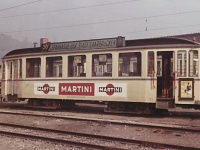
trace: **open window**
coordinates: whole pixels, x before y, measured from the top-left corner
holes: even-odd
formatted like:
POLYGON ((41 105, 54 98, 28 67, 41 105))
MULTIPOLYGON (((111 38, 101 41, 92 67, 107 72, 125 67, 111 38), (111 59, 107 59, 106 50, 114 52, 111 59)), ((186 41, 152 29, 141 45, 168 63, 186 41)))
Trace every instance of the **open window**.
POLYGON ((40 77, 41 70, 40 72, 41 65, 41 58, 27 58, 26 61, 26 77, 40 77))
POLYGON ((58 57, 47 57, 46 60, 46 77, 62 77, 62 57, 60 56, 56 56, 58 57))
POLYGON ((78 55, 74 56, 69 56, 68 59, 68 77, 86 77, 86 55, 78 55))
POLYGON ((187 72, 186 73, 187 69, 187 55, 186 51, 182 50, 180 50, 179 52, 178 50, 177 59, 177 65, 178 63, 177 70, 177 76, 180 76, 178 77, 183 76, 185 77, 187 72))
POLYGON ((147 73, 148 71, 148 76, 152 76, 153 72, 155 71, 154 64, 155 63, 154 60, 154 52, 153 51, 149 51, 148 54, 148 68, 147 73))
POLYGON ((19 59, 19 78, 22 78, 22 59, 19 59))
POLYGON ((95 54, 93 55, 92 56, 92 76, 112 76, 112 54, 95 54))
POLYGON ((139 52, 133 52, 131 53, 120 53, 119 56, 119 74, 117 75, 122 76, 141 76, 141 53, 139 52))
POLYGON ((198 51, 196 50, 193 50, 189 51, 189 76, 198 76, 198 51))

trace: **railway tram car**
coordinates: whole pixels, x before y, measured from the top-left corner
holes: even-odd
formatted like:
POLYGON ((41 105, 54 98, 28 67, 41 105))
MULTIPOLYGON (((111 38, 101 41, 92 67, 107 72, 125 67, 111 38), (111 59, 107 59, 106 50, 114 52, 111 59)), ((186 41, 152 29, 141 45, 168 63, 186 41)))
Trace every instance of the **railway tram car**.
POLYGON ((111 38, 53 43, 47 41, 48 39, 43 38, 40 47, 18 49, 8 52, 2 59, 2 79, 1 86, 2 96, 5 101, 22 101, 27 100, 28 107, 50 107, 54 108, 63 107, 72 107, 78 102, 98 102, 106 105, 105 111, 110 112, 127 112, 148 114, 158 110, 167 110, 178 106, 183 107, 200 109, 200 76, 199 72, 200 62, 200 43, 188 39, 173 37, 165 37, 144 39, 132 40, 125 40, 125 37, 117 37, 111 38))

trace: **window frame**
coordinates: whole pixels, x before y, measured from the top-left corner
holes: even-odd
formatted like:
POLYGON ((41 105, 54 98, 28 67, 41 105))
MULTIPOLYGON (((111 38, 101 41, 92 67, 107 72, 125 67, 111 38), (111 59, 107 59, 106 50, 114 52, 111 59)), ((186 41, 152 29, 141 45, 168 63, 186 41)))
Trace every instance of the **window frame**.
POLYGON ((52 57, 46 57, 45 61, 46 60, 45 68, 46 68, 45 76, 48 78, 49 77, 62 77, 63 73, 63 68, 62 70, 63 64, 62 65, 63 61, 63 60, 62 56, 52 56, 54 57, 50 56, 52 57), (61 66, 61 70, 60 68, 61 66))
POLYGON ((122 52, 124 53, 119 53, 118 58, 118 77, 125 77, 138 76, 142 76, 142 53, 140 52, 122 52), (136 72, 135 70, 136 68, 136 72))
POLYGON ((68 58, 68 65, 67 67, 68 71, 68 75, 66 76, 71 77, 86 77, 86 70, 87 58, 86 56, 88 55, 81 54, 79 55, 69 55, 68 58))
POLYGON ((113 66, 113 53, 102 53, 98 54, 92 54, 92 77, 112 77, 113 68, 112 64, 113 66))
POLYGON ((41 58, 39 57, 35 57, 37 58, 26 58, 26 78, 40 78, 41 76, 41 58), (29 67, 28 65, 29 63, 29 67), (28 70, 29 69, 31 70, 28 70))

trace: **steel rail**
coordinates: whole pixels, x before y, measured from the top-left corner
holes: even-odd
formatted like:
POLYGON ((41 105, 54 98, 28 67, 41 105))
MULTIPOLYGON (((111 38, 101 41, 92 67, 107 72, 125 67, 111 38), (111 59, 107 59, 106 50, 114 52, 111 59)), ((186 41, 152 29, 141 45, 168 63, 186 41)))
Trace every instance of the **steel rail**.
POLYGON ((132 121, 123 121, 103 119, 93 118, 80 117, 64 116, 49 115, 37 114, 24 113, 12 112, 1 112, 0 110, 0 114, 4 114, 21 115, 28 116, 41 117, 54 118, 58 119, 62 119, 66 120, 66 119, 70 120, 83 121, 90 121, 99 122, 107 124, 110 123, 110 124, 121 125, 131 126, 138 127, 152 128, 168 130, 179 131, 187 132, 200 133, 200 126, 184 127, 186 126, 176 125, 171 125, 165 124, 159 123, 161 124, 155 123, 144 123, 132 121))
MULTIPOLYGON (((18 125, 14 124, 0 123, 1 126, 26 129, 37 131, 41 131, 51 133, 56 133, 68 135, 79 136, 85 138, 91 138, 99 140, 103 140, 107 141, 125 143, 123 144, 139 145, 148 147, 159 148, 169 148, 186 150, 190 149, 191 150, 199 150, 199 147, 197 148, 189 146, 185 146, 170 144, 156 142, 152 142, 140 140, 136 140, 123 138, 119 138, 107 136, 97 135, 82 133, 67 131, 51 129, 35 127, 30 126, 18 125)), ((95 144, 86 143, 70 141, 68 140, 58 139, 46 137, 42 137, 42 136, 26 134, 9 132, 4 131, 0 131, 0 134, 4 134, 8 135, 17 136, 28 138, 31 138, 45 140, 53 142, 68 144, 72 145, 85 147, 89 148, 102 149, 114 149, 118 150, 119 149, 121 150, 122 148, 118 148, 110 146, 101 145, 95 144)))

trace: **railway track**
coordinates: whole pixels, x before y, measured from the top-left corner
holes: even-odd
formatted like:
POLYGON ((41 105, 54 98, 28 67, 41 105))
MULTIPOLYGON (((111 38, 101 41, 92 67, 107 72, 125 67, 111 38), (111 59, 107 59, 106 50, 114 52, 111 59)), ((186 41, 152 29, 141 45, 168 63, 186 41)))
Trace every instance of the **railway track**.
POLYGON ((87 117, 67 116, 68 115, 62 116, 54 115, 36 114, 32 113, 18 112, 0 111, 0 114, 20 115, 28 116, 39 117, 51 118, 60 119, 68 120, 81 121, 89 121, 100 122, 103 124, 109 124, 120 125, 133 126, 137 127, 154 128, 158 129, 173 130, 187 132, 189 132, 200 133, 200 126, 197 126, 193 125, 192 127, 188 126, 177 125, 171 124, 155 123, 141 122, 120 120, 110 119, 103 119, 87 117))
POLYGON ((195 150, 200 149, 188 146, 183 146, 177 145, 152 142, 137 140, 128 139, 122 138, 118 138, 106 136, 89 134, 82 133, 76 132, 63 131, 59 130, 42 128, 11 124, 4 123, 0 123, 1 131, 0 129, 0 134, 4 134, 6 135, 24 138, 34 139, 47 141, 56 143, 60 143, 68 145, 71 147, 77 147, 91 149, 113 149, 117 150, 130 149, 134 149, 139 147, 143 147, 164 148, 176 149, 195 150))
MULTIPOLYGON (((30 130, 35 131, 32 133, 39 133, 35 135, 27 134, 29 135, 24 135, 25 137, 30 136, 31 136, 36 139, 40 139, 48 141, 68 144, 73 146, 80 146, 94 149, 135 149, 137 145, 138 147, 142 146, 158 148, 182 149, 199 149, 199 147, 196 148, 191 146, 171 144, 167 144, 163 142, 155 142, 142 140, 111 137, 112 136, 93 135, 84 133, 72 132, 60 130, 42 128, 36 127, 16 125, 3 123, 0 123, 0 126, 16 128, 21 128, 30 130), (42 132, 48 133, 59 134, 59 137, 55 136, 57 138, 48 138, 51 137, 53 136, 39 137, 36 136, 41 135, 42 132), (75 141, 70 141, 67 139, 63 139, 63 137, 67 137, 65 136, 75 137, 75 141), (96 143, 104 143, 104 145, 99 145, 96 143), (80 143, 76 141, 85 141, 80 143), (117 147, 113 147, 113 145, 117 145, 117 147), (92 144, 91 141, 95 141, 92 144), (126 144, 127 148, 124 147, 126 144), (88 141, 84 140, 87 139, 88 141)), ((42 114, 24 113, 26 112, 20 113, 5 111, 1 111, 0 113, 2 114, 17 115, 39 117, 43 117, 51 119, 59 119, 75 121, 97 122, 103 124, 109 124, 123 126, 131 126, 140 128, 144 128, 155 129, 155 133, 158 130, 164 130, 168 132, 170 131, 175 132, 184 132, 198 134, 200 131, 200 127, 196 126, 190 127, 186 126, 174 125, 159 124, 129 121, 110 120, 106 119, 102 119, 86 117, 67 116, 47 115, 42 114)), ((23 131, 19 136, 23 137, 23 131)), ((5 131, 2 131, 3 134, 6 134, 5 131)), ((10 134, 12 133, 7 133, 10 134)))
MULTIPOLYGON (((195 110, 195 111, 191 109, 184 109, 178 108, 176 109, 170 109, 168 113, 161 114, 147 115, 138 114, 122 113, 117 113, 120 115, 126 115, 133 116, 146 117, 150 116, 151 117, 169 117, 173 118, 176 117, 191 118, 196 119, 194 118, 199 118, 200 114, 200 110, 195 110)), ((100 104, 92 104, 78 103, 73 109, 68 109, 68 111, 71 110, 70 111, 72 110, 77 113, 90 113, 94 114, 104 113, 105 106, 104 106, 100 104)), ((21 103, 0 103, 0 108, 7 109, 15 109, 20 110, 18 109, 25 110, 29 110, 38 111, 36 110, 42 111, 40 110, 47 111, 66 111, 65 107, 63 110, 62 108, 58 109, 38 108, 33 108, 27 107, 27 104, 25 103, 19 102, 21 103)), ((108 113, 106 114, 110 114, 112 113, 108 113)))

